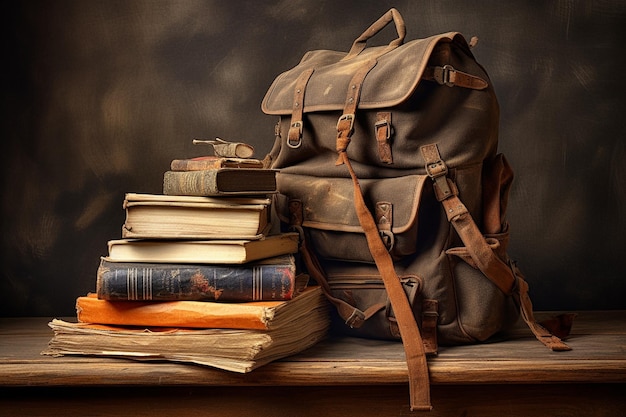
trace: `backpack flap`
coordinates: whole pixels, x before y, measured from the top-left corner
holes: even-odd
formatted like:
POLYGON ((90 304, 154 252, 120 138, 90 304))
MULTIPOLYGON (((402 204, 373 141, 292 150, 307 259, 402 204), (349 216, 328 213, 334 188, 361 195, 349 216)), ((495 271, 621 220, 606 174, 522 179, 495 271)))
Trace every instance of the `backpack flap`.
POLYGON ((406 101, 414 92, 425 75, 432 80, 435 75, 426 71, 427 65, 437 44, 454 42, 470 52, 464 37, 457 32, 450 32, 426 38, 410 41, 398 48, 390 51, 384 46, 367 48, 355 56, 345 60, 347 53, 327 50, 308 51, 297 66, 283 73, 276 78, 268 90, 261 104, 262 111, 270 115, 291 115, 294 103, 294 94, 299 76, 305 71, 314 70, 306 86, 306 96, 303 109, 304 113, 338 110, 343 109, 350 82, 355 73, 373 59, 377 59, 377 64, 368 74, 363 84, 358 109, 376 109, 396 106, 406 101))
POLYGON ((438 142, 445 154, 454 156, 446 162, 452 168, 478 164, 494 152, 497 142, 498 104, 484 69, 476 62, 464 37, 455 31, 426 38, 410 41, 390 50, 388 46, 370 47, 353 56, 344 52, 321 50, 307 52, 298 65, 276 77, 265 95, 260 108, 267 114, 278 116, 275 145, 270 153, 272 167, 289 172, 328 177, 347 176, 345 170, 335 167, 338 122, 352 101, 356 107, 348 116, 352 118, 352 143, 347 152, 360 179, 398 176, 393 170, 400 169, 424 173, 422 164, 416 156, 421 145, 438 142), (349 96, 358 89, 358 98, 349 96))

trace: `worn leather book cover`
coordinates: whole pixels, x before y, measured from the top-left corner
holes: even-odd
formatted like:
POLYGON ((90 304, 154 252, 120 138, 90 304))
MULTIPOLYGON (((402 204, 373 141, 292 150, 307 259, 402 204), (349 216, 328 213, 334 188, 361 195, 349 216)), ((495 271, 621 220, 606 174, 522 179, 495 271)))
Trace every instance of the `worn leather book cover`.
POLYGON ((173 301, 177 300, 198 301, 235 301, 239 302, 256 301, 289 300, 298 294, 307 284, 301 279, 296 279, 296 268, 294 256, 290 254, 241 265, 145 263, 133 262, 111 262, 102 257, 97 273, 96 293, 98 298, 106 300, 173 301))
POLYGON ((163 195, 209 196, 248 195, 268 194, 275 193, 277 188, 276 177, 277 170, 251 168, 247 169, 235 168, 221 168, 196 171, 165 171, 163 179, 163 195))

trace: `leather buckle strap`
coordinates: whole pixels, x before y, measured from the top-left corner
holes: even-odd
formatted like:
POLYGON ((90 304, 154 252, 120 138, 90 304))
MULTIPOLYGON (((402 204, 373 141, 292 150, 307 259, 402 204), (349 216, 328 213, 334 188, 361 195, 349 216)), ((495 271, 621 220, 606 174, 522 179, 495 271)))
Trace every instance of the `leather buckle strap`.
POLYGON ((454 68, 450 65, 445 65, 442 67, 438 66, 433 68, 433 77, 435 81, 441 85, 445 85, 449 87, 453 87, 454 83, 450 81, 451 77, 451 73, 455 72, 454 68))
POLYGON ((355 113, 352 113, 348 114, 342 114, 338 120, 337 125, 337 132, 346 131, 351 133, 353 129, 355 117, 355 113))
POLYGON ((366 76, 377 64, 376 60, 372 59, 358 69, 350 81, 346 99, 344 106, 344 111, 338 120, 337 125, 337 131, 336 148, 338 155, 335 165, 340 165, 344 163, 344 158, 347 158, 346 153, 347 148, 350 142, 350 138, 353 132, 355 116, 360 98, 361 89, 366 76))
POLYGON ((438 84, 450 87, 456 86, 478 90, 482 90, 488 87, 488 82, 477 76, 457 70, 452 65, 446 64, 448 65, 441 66, 427 67, 423 75, 424 79, 437 82, 438 84))
POLYGON ((300 147, 302 143, 303 123, 304 101, 304 97, 307 85, 315 69, 310 69, 302 72, 296 81, 295 85, 290 126, 286 143, 291 148, 295 149, 300 147))
POLYGON ((288 135, 287 145, 291 148, 296 149, 300 147, 302 142, 303 125, 302 121, 296 121, 291 123, 288 135))
MULTIPOLYGON (((389 140, 389 139, 391 135, 391 125, 390 121, 385 118, 381 118, 381 119, 376 121, 375 126, 375 128, 377 132, 381 132, 380 136, 381 140, 389 140)), ((377 115, 382 115, 382 113, 378 113, 377 115)))
POLYGON ((357 328, 361 326, 365 320, 365 314, 360 310, 356 308, 355 307, 351 315, 345 320, 345 324, 349 326, 351 328, 357 328))
POLYGON ((434 179, 438 177, 448 175, 448 169, 445 163, 440 159, 439 159, 435 161, 429 161, 426 165, 426 171, 429 176, 434 179))
POLYGON ((426 170, 434 181, 434 188, 437 195, 437 199, 441 202, 450 223, 454 228, 465 246, 474 263, 481 271, 489 279, 505 294, 511 294, 515 283, 515 278, 510 267, 499 258, 491 248, 462 201, 458 197, 458 192, 452 180, 441 174, 441 172, 447 171, 436 144, 431 144, 420 147, 425 162, 426 170), (446 189, 450 194, 445 195, 446 189))
POLYGON ((392 164, 393 160, 390 143, 390 140, 392 132, 391 117, 391 112, 379 112, 376 114, 375 131, 378 146, 378 150, 380 161, 388 164, 392 164))
POLYGON ((438 157, 431 160, 427 160, 425 167, 427 173, 434 182, 436 192, 437 200, 442 201, 457 194, 455 186, 453 188, 448 181, 447 176, 449 171, 444 161, 438 157))

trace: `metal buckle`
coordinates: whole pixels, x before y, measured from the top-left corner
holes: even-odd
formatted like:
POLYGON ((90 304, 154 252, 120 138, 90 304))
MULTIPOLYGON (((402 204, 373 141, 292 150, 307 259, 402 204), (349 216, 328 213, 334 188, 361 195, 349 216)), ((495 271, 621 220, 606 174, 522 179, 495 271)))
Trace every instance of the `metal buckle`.
POLYGON ((361 327, 361 326, 365 320, 365 316, 363 312, 360 310, 356 308, 355 307, 351 315, 346 319, 345 323, 351 328, 357 328, 361 327))
POLYGON ((450 65, 445 65, 442 67, 438 66, 434 68, 434 72, 433 76, 436 81, 441 85, 445 85, 453 88, 454 84, 451 80, 450 74, 457 71, 450 65))
POLYGON ((302 121, 295 121, 290 125, 290 129, 287 140, 287 145, 291 148, 295 149, 300 147, 302 143, 303 124, 302 121), (298 139, 297 141, 293 141, 290 139, 292 135, 291 134, 292 129, 297 129, 298 131, 298 139))
POLYGON ((349 127, 349 131, 352 131, 354 123, 355 115, 353 114, 342 114, 338 120, 337 125, 337 130, 340 131, 339 125, 340 125, 342 121, 349 121, 350 125, 349 127))
POLYGON ((447 165, 441 159, 432 163, 426 164, 426 171, 429 176, 433 181, 436 187, 439 191, 439 196, 436 198, 440 201, 444 200, 453 195, 452 190, 449 185, 447 177, 448 171, 447 165))
POLYGON ((426 169, 427 173, 433 180, 438 177, 447 175, 448 171, 447 165, 441 160, 431 163, 426 164, 426 169))
POLYGON ((386 127, 386 139, 389 139, 391 135, 391 123, 387 120, 380 120, 375 123, 375 128, 377 132, 379 128, 386 127))

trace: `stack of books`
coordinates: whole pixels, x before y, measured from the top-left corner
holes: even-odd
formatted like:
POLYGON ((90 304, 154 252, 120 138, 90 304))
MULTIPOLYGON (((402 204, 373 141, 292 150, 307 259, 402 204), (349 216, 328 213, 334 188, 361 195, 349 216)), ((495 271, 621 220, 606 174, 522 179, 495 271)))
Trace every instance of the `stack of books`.
POLYGON ((77 298, 77 324, 55 319, 49 324, 55 333, 44 355, 95 355, 191 362, 237 372, 248 372, 271 361, 300 352, 326 337, 330 322, 328 302, 318 287, 308 285, 308 275, 298 273, 295 258, 299 242, 297 233, 272 232, 270 193, 276 192, 276 172, 262 167, 261 162, 250 158, 205 157, 188 160, 173 160, 170 170, 164 174, 163 194, 126 193, 123 205, 126 215, 120 238, 108 241, 108 254, 102 257, 96 275, 96 292, 77 298))

